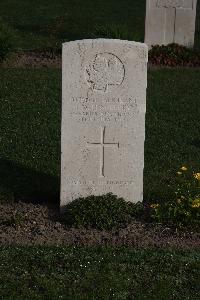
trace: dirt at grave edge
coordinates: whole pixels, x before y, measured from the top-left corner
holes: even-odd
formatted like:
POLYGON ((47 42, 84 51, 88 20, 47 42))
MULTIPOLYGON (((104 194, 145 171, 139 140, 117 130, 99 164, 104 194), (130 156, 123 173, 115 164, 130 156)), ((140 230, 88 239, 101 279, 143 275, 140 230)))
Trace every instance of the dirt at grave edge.
POLYGON ((133 223, 122 229, 110 231, 101 231, 93 229, 77 228, 70 228, 59 222, 59 211, 57 206, 50 206, 21 202, 14 202, 0 204, 0 245, 60 245, 89 246, 99 245, 110 246, 127 246, 137 248, 150 248, 148 247, 165 248, 194 249, 200 248, 200 235, 198 232, 186 231, 176 231, 173 229, 157 224, 148 224, 137 222, 133 223), (15 214, 17 220, 13 223, 11 220, 15 214))

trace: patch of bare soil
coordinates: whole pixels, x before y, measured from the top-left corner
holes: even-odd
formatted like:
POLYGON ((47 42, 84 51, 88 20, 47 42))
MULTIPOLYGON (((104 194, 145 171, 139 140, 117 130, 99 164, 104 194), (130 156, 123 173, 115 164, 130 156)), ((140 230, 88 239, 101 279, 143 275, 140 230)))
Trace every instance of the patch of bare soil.
POLYGON ((190 231, 178 232, 170 228, 162 226, 158 224, 148 224, 136 222, 122 229, 110 231, 101 231, 93 229, 89 229, 79 228, 81 229, 69 228, 60 222, 59 211, 56 206, 48 207, 44 205, 36 205, 29 203, 19 202, 17 203, 12 203, 0 204, 0 245, 85 245, 90 246, 95 245, 118 246, 126 246, 138 248, 143 248, 152 247, 163 248, 170 247, 182 249, 200 248, 200 237, 199 233, 190 231))

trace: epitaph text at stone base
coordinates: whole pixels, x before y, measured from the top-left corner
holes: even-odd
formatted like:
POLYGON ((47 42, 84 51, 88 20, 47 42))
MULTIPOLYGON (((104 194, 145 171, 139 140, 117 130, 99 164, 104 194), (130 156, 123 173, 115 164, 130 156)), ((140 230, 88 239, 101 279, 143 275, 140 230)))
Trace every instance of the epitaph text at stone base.
POLYGON ((147 69, 148 50, 146 44, 119 40, 95 39, 97 40, 88 40, 76 41, 63 44, 62 110, 61 165, 61 207, 74 199, 91 195, 99 195, 111 192, 122 197, 126 200, 134 202, 141 201, 143 197, 143 178, 144 156, 145 124, 146 101, 147 69))

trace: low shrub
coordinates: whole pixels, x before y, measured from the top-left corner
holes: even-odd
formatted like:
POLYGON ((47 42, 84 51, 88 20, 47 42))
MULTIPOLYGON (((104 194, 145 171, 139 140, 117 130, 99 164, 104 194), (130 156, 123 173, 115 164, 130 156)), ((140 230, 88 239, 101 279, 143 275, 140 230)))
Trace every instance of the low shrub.
POLYGON ((142 204, 134 204, 126 201, 122 198, 118 198, 118 197, 110 193, 100 196, 91 196, 84 198, 80 198, 75 200, 67 205, 65 212, 63 216, 63 221, 69 226, 77 227, 94 228, 101 230, 111 230, 111 229, 125 226, 132 221, 134 217, 137 218, 141 214, 142 204))
POLYGON ((14 43, 15 35, 14 30, 7 25, 8 24, 3 23, 1 19, 0 20, 0 62, 3 62, 6 57, 13 51, 14 47, 14 43))
POLYGON ((180 66, 191 66, 195 67, 196 66, 200 66, 200 51, 197 49, 187 48, 183 46, 176 44, 173 43, 166 46, 162 45, 162 46, 157 45, 153 46, 151 50, 149 52, 149 62, 154 65, 160 65, 173 67, 180 66))

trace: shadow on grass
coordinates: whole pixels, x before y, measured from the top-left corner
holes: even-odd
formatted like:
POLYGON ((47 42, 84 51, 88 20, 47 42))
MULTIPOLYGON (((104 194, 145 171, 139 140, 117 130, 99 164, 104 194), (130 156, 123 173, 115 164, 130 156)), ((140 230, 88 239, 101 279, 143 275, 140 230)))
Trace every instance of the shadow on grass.
POLYGON ((0 200, 2 199, 5 201, 17 201, 30 202, 36 204, 50 204, 59 205, 59 191, 60 181, 59 177, 54 176, 43 173, 38 172, 17 164, 15 162, 3 159, 0 162, 0 200))

